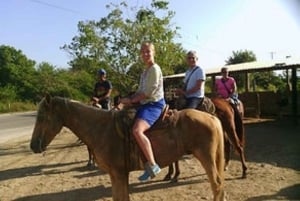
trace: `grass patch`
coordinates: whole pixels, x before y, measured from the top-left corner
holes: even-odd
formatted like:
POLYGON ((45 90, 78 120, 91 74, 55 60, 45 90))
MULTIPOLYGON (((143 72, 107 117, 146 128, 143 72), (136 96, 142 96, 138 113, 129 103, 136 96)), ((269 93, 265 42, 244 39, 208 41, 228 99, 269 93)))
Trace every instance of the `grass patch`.
POLYGON ((0 113, 4 113, 17 112, 34 111, 37 110, 37 105, 36 105, 32 103, 26 102, 13 102, 1 103, 0 101, 0 113))

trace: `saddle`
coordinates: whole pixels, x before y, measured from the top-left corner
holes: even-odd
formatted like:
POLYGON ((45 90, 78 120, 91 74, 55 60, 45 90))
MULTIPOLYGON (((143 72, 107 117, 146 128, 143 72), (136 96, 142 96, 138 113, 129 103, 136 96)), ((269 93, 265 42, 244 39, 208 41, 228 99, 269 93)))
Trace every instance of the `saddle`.
MULTIPOLYGON (((203 98, 203 99, 195 109, 206 112, 212 114, 214 114, 216 109, 214 104, 213 103, 210 98, 206 97, 203 98)), ((183 97, 178 98, 175 102, 175 108, 179 109, 179 110, 183 109, 186 102, 186 99, 183 97)))
POLYGON ((175 109, 169 109, 169 105, 167 104, 163 110, 160 116, 156 122, 154 124, 146 133, 148 133, 154 130, 162 129, 170 127, 174 127, 178 119, 179 115, 178 116, 178 111, 175 109))
MULTIPOLYGON (((134 121, 134 119, 136 111, 136 107, 132 107, 115 113, 115 124, 118 135, 122 138, 131 134, 134 121)), ((179 112, 175 109, 171 110, 170 108, 169 110, 169 105, 166 105, 163 110, 159 118, 158 119, 150 129, 146 131, 146 134, 154 130, 160 129, 164 129, 166 128, 175 126, 179 116, 178 113, 179 112)))
MULTIPOLYGON (((136 108, 131 108, 129 109, 124 109, 119 111, 115 111, 112 113, 114 116, 115 128, 117 133, 120 138, 124 143, 124 153, 126 156, 127 160, 125 160, 127 170, 134 169, 138 167, 142 167, 146 160, 141 150, 132 134, 132 129, 134 121, 135 114, 136 112, 136 108)), ((170 134, 164 131, 168 131, 174 127, 179 118, 179 113, 176 109, 170 110, 168 105, 166 105, 158 119, 150 129, 144 133, 151 138, 151 136, 158 136, 158 134, 170 134)))
POLYGON ((197 109, 201 111, 208 112, 206 113, 214 114, 216 110, 215 106, 211 100, 210 98, 206 97, 204 97, 203 102, 198 105, 197 109))
POLYGON ((242 115, 242 112, 240 106, 240 100, 239 99, 235 99, 235 100, 231 98, 229 101, 229 102, 235 113, 235 114, 239 114, 242 115))

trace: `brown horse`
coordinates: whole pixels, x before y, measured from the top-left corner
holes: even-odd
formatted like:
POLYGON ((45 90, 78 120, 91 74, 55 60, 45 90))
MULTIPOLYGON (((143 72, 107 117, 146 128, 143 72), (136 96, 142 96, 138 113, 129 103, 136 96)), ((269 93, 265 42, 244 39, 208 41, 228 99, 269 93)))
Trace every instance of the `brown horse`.
MULTIPOLYGON (((102 170, 106 171, 110 176, 112 187, 112 196, 114 201, 129 201, 129 172, 131 171, 144 169, 141 152, 129 131, 132 120, 126 110, 116 111, 105 111, 74 101, 59 97, 52 97, 47 95, 40 103, 30 145, 33 152, 38 153, 45 151, 47 147, 64 126, 68 128, 79 138, 93 151, 98 167, 102 170)), ((167 166, 178 159, 186 153, 191 153, 201 162, 208 176, 214 197, 214 201, 221 201, 225 200, 224 184, 224 148, 222 127, 220 121, 212 115, 200 111, 189 109, 179 111, 172 111, 164 122, 156 122, 162 124, 148 131, 147 134, 152 144, 155 158, 158 164, 162 167, 167 166), (175 150, 171 152, 168 150, 175 150)))
MULTIPOLYGON (((121 97, 122 96, 118 95, 113 98, 113 100, 114 104, 112 108, 110 109, 113 111, 117 111, 122 109, 123 107, 123 105, 119 103, 119 101, 121 97)), ((91 167, 93 166, 94 168, 95 164, 95 158, 93 154, 91 149, 87 146, 88 156, 88 160, 87 167, 91 167)), ((96 108, 101 109, 102 109, 101 105, 97 104, 93 104, 93 102, 91 105, 96 108)), ((81 142, 80 139, 79 141, 81 142)))
POLYGON ((225 136, 224 142, 225 152, 225 168, 227 168, 229 164, 230 157, 231 151, 231 146, 233 146, 235 151, 239 154, 242 165, 242 178, 246 178, 247 174, 247 169, 245 156, 244 152, 245 142, 245 133, 243 121, 244 110, 243 103, 240 101, 239 105, 234 105, 230 104, 227 100, 220 98, 213 98, 211 99, 214 104, 216 108, 216 115, 221 121, 225 136))
MULTIPOLYGON (((242 178, 246 178, 247 173, 247 169, 245 156, 244 152, 245 142, 244 126, 243 124, 244 108, 243 104, 240 100, 239 105, 234 105, 230 104, 227 100, 220 98, 215 98, 217 97, 211 98, 205 97, 203 104, 199 105, 197 109, 203 111, 214 114, 220 119, 224 132, 224 138, 225 160, 225 169, 228 169, 229 163, 231 156, 231 147, 233 146, 237 153, 239 154, 242 165, 242 178)), ((174 174, 174 169, 172 163, 169 167, 169 171, 163 180, 172 180, 172 182, 177 182, 180 172, 178 161, 176 161, 174 165, 175 165, 175 174, 172 179, 173 172, 174 174)), ((185 102, 184 97, 179 97, 175 102, 174 107, 178 109, 182 109, 185 102)))

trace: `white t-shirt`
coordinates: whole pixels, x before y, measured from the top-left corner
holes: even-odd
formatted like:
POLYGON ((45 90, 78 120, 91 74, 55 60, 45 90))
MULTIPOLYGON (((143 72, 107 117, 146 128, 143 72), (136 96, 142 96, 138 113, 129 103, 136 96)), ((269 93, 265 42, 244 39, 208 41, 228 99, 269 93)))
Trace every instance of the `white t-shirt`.
POLYGON ((194 97, 203 98, 205 94, 204 84, 206 79, 206 76, 202 68, 198 66, 194 66, 196 67, 190 68, 188 69, 185 74, 184 82, 187 87, 186 86, 186 91, 190 90, 192 88, 197 84, 195 83, 199 80, 200 80, 204 81, 202 83, 201 89, 197 91, 194 93, 189 94, 185 97, 190 98, 194 97), (198 69, 195 69, 196 68, 198 69))

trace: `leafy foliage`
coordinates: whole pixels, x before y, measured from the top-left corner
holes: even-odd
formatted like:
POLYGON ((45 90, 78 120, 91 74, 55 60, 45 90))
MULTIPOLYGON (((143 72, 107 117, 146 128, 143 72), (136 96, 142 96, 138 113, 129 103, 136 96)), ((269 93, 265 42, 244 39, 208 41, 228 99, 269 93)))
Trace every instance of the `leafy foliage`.
POLYGON ((22 101, 38 102, 47 93, 82 100, 87 100, 91 93, 94 80, 92 76, 84 70, 80 71, 80 70, 75 71, 63 69, 57 69, 50 64, 45 62, 38 64, 36 68, 34 66, 35 62, 29 59, 20 51, 8 46, 0 46, 0 102, 15 102, 22 101))
MULTIPOLYGON (((252 79, 251 85, 252 83, 253 90, 270 90, 275 91, 279 88, 284 88, 285 84, 283 79, 280 79, 280 77, 276 76, 275 72, 271 71, 267 71, 269 72, 259 72, 251 73, 249 77, 251 81, 252 79)), ((229 57, 226 61, 226 65, 235 64, 249 62, 256 61, 256 57, 254 53, 253 52, 248 50, 243 50, 245 51, 239 50, 241 51, 233 51, 233 55, 229 57)), ((247 86, 244 86, 246 78, 244 74, 233 74, 233 77, 235 77, 239 89, 244 88, 247 86)))
MULTIPOLYGON (((248 62, 256 61, 256 57, 254 53, 253 52, 248 50, 243 50, 245 51, 239 50, 241 51, 233 51, 232 53, 233 55, 231 56, 225 61, 227 65, 243 63, 248 62)), ((245 89, 246 86, 244 86, 245 84, 245 80, 246 78, 244 74, 232 74, 232 75, 235 79, 237 83, 238 89, 238 90, 245 89)))
MULTIPOLYGON (((155 60, 161 67, 164 75, 170 75, 176 73, 183 73, 186 69, 185 58, 186 52, 180 44, 174 42, 175 37, 180 37, 178 34, 178 27, 174 26, 171 21, 176 12, 168 10, 168 2, 161 0, 152 0, 148 7, 131 7, 125 2, 106 5, 110 12, 107 16, 98 20, 79 21, 78 26, 78 34, 73 37, 70 44, 66 44, 61 48, 71 56, 70 69, 58 69, 47 62, 43 62, 37 65, 35 61, 27 58, 21 51, 9 46, 0 45, 0 111, 10 111, 10 106, 14 104, 17 109, 23 108, 20 103, 26 103, 31 108, 43 97, 45 93, 67 97, 87 102, 92 92, 98 69, 103 67, 107 72, 108 78, 113 84, 114 93, 127 94, 132 91, 135 91, 138 84, 139 76, 145 67, 140 58, 140 46, 143 41, 147 40, 153 42, 156 48, 156 53, 155 60), (133 14, 130 17, 128 13, 133 14)), ((259 90, 285 90, 284 77, 276 76, 273 72, 251 73, 251 78, 256 81, 252 86, 259 90)), ((233 55, 227 59, 226 64, 234 64, 255 61, 257 56, 251 51, 246 50, 233 52, 233 55)), ((238 83, 239 89, 243 88, 245 77, 242 75, 234 75, 238 83)), ((206 84, 206 92, 209 85, 206 84)))
POLYGON ((35 63, 33 60, 27 59, 25 55, 19 50, 14 49, 13 47, 7 46, 0 46, 0 87, 4 89, 12 89, 15 91, 15 95, 13 92, 9 93, 6 93, 6 96, 11 96, 5 98, 12 99, 25 100, 32 96, 34 92, 34 86, 30 80, 34 79, 33 78, 35 69, 34 68, 35 63))
POLYGON ((243 50, 245 51, 239 50, 241 51, 232 51, 233 55, 231 56, 225 61, 227 65, 233 64, 237 64, 242 63, 256 61, 256 57, 254 53, 253 52, 248 50, 243 50))
POLYGON ((164 74, 174 74, 174 67, 183 63, 185 53, 181 45, 172 42, 177 35, 178 27, 173 27, 169 24, 175 12, 168 11, 168 2, 162 1, 152 1, 150 7, 140 7, 142 8, 129 7, 125 1, 117 5, 112 3, 106 6, 112 11, 106 16, 97 21, 93 20, 78 23, 78 28, 79 34, 73 38, 71 44, 61 47, 65 50, 74 58, 70 63, 73 70, 83 69, 88 72, 92 72, 101 67, 107 70, 112 82, 114 83, 114 87, 124 93, 134 90, 140 75, 144 68, 139 56, 140 44, 145 40, 153 42, 156 48, 156 61, 161 67, 164 74), (131 17, 126 16, 127 13, 135 13, 135 16, 131 17))

